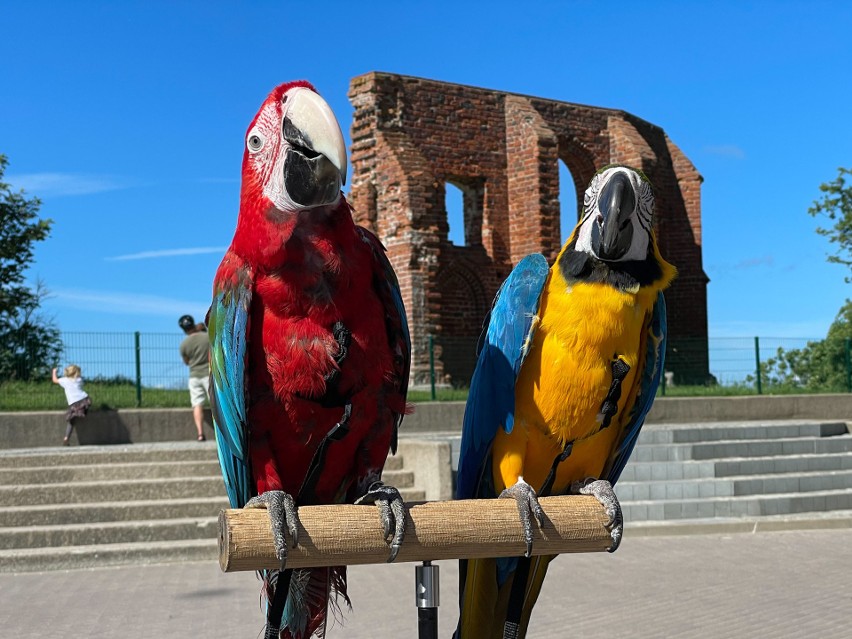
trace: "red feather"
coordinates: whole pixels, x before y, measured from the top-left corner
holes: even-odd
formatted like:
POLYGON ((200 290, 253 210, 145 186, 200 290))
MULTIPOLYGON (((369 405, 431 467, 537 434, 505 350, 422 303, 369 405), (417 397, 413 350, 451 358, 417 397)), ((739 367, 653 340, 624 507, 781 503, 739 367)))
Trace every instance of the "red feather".
MULTIPOLYGON (((365 492, 366 485, 380 476, 401 416, 405 412, 409 359, 407 331, 400 328, 405 319, 383 291, 390 283, 381 244, 354 224, 349 206, 342 195, 335 205, 281 212, 264 195, 264 177, 245 151, 240 211, 233 242, 215 278, 217 291, 235 285, 238 272, 252 274, 245 386, 250 464, 257 493, 282 489, 297 498, 316 448, 343 415, 342 405, 324 406, 328 376, 338 369, 334 392, 352 403, 349 434, 328 446, 326 459, 314 491, 315 503, 351 502, 365 492), (331 328, 339 321, 352 333, 347 355, 339 367, 335 360, 340 348, 331 328)), ((308 599, 306 637, 326 622, 329 593, 308 599)), ((319 569, 309 582, 324 584, 346 597, 345 569, 319 569)), ((249 128, 250 132, 266 109, 280 108, 283 95, 294 86, 313 88, 307 81, 281 85, 271 92, 249 128)))

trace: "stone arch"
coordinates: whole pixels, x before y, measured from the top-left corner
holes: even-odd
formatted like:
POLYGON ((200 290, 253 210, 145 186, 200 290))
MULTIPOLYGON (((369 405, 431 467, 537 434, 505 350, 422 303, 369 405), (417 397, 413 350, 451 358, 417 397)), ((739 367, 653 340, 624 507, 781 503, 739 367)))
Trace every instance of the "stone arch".
POLYGON ((475 353, 477 342, 482 329, 482 322, 490 307, 490 302, 475 264, 460 255, 449 259, 436 276, 435 289, 438 295, 438 334, 434 337, 435 358, 441 362, 443 374, 442 382, 457 386, 465 386, 469 384, 474 369, 475 359, 471 357, 471 353, 475 353))

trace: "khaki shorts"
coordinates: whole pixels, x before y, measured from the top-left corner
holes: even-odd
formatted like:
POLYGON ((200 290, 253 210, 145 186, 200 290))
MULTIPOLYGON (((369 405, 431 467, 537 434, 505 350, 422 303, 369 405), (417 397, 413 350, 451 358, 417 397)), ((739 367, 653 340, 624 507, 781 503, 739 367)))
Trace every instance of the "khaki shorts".
POLYGON ((190 377, 188 386, 190 394, 191 404, 192 407, 204 404, 209 397, 209 377, 190 377))

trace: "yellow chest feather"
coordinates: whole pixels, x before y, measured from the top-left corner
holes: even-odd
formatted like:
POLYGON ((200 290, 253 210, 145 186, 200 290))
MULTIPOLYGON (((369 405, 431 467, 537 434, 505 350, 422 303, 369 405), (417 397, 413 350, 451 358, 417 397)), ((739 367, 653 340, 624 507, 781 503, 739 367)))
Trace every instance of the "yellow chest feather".
POLYGON ((612 383, 612 367, 614 360, 620 359, 630 367, 623 381, 618 413, 611 426, 617 427, 624 406, 630 398, 641 362, 639 355, 646 348, 643 337, 648 314, 653 302, 648 295, 619 292, 606 285, 581 283, 569 288, 561 278, 552 276, 543 294, 539 310, 540 323, 516 384, 516 422, 529 429, 542 432, 562 443, 589 436, 601 427, 600 409, 612 383))

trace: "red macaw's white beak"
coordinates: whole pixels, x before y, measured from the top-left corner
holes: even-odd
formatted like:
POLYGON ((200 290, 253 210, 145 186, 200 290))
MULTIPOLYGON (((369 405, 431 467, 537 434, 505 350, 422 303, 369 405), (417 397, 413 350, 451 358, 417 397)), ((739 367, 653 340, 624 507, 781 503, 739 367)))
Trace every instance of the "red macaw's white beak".
POLYGON ((319 95, 304 87, 297 87, 287 91, 284 98, 282 130, 283 138, 289 144, 284 163, 284 182, 288 195, 294 202, 303 206, 317 206, 332 203, 337 200, 342 185, 346 183, 347 169, 346 147, 341 129, 330 107, 319 95))

